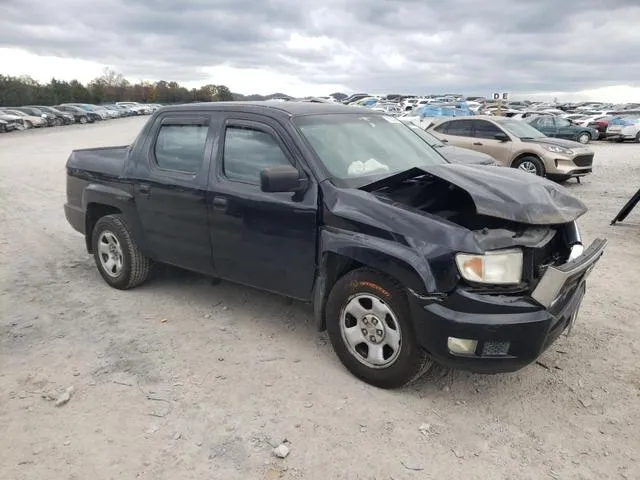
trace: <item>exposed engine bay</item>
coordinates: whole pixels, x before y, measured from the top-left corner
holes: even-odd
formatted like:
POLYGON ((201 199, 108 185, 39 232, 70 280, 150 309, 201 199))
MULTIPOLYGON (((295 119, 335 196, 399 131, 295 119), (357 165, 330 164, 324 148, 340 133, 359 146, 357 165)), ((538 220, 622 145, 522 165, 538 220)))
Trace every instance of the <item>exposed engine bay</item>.
POLYGON ((383 186, 371 192, 384 201, 408 206, 442 218, 471 230, 472 234, 483 250, 487 251, 519 247, 523 249, 524 259, 523 284, 509 290, 518 291, 529 290, 542 275, 548 266, 565 264, 570 258, 572 246, 581 243, 574 223, 554 225, 531 225, 478 214, 472 197, 464 190, 440 178, 427 174, 395 182, 388 186, 383 186))

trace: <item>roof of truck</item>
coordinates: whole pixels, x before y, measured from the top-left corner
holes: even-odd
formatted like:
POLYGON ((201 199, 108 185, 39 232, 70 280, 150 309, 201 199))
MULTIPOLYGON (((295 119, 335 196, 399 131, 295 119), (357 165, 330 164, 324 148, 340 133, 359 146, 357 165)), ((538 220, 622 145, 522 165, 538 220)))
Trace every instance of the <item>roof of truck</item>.
POLYGON ((270 101, 244 101, 222 102, 197 102, 186 104, 162 107, 161 111, 165 112, 170 111, 190 111, 215 110, 236 111, 253 112, 257 113, 276 112, 291 116, 326 114, 363 113, 376 114, 380 114, 369 109, 330 103, 321 103, 298 101, 270 101))

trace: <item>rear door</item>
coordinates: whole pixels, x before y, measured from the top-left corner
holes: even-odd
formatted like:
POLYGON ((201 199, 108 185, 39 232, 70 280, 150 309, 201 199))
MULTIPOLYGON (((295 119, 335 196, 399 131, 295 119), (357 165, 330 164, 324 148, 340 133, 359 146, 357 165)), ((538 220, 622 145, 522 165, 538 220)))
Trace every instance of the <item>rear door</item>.
POLYGON ((135 200, 141 224, 154 259, 192 270, 209 274, 214 273, 208 227, 207 180, 214 137, 215 114, 211 112, 202 113, 188 112, 188 114, 171 113, 157 118, 146 142, 139 154, 137 165, 130 177, 135 179, 134 184, 135 200))
POLYGON ((213 259, 220 277, 244 284, 302 299, 310 299, 315 275, 316 248, 318 225, 318 186, 312 176, 303 172, 302 157, 286 130, 275 120, 265 116, 238 112, 227 114, 216 157, 216 167, 212 170, 210 180, 211 196, 209 212, 210 233, 213 259), (260 173, 264 168, 275 165, 292 165, 309 178, 309 188, 303 193, 280 193, 263 192, 260 187, 260 173))
POLYGON ((450 120, 440 124, 432 130, 438 138, 439 138, 446 144, 475 150, 473 145, 474 141, 472 127, 472 120, 466 119, 459 119, 457 120, 450 120))
POLYGON ((474 140, 473 145, 474 150, 487 154, 503 164, 509 164, 511 159, 512 141, 502 141, 495 138, 496 134, 504 134, 510 136, 499 127, 490 121, 484 120, 472 120, 474 140))

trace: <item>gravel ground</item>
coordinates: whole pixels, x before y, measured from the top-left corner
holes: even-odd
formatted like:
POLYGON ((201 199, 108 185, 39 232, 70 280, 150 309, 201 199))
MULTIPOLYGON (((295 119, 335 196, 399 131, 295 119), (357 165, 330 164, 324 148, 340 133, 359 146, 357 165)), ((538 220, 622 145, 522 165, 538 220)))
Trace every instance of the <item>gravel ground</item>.
POLYGON ((640 263, 640 205, 625 223, 610 228, 609 221, 640 185, 640 146, 636 144, 594 144, 596 172, 581 184, 569 183, 568 188, 587 203, 590 211, 580 222, 585 241, 604 235, 609 239, 608 250, 592 275, 580 317, 570 337, 562 337, 536 363, 514 374, 487 376, 451 371, 399 391, 382 391, 356 380, 340 365, 325 336, 313 330, 311 307, 226 282, 215 286, 202 276, 167 268, 142 287, 124 293, 107 287, 84 248, 83 238, 66 223, 62 207, 65 197, 65 161, 72 148, 130 143, 145 120, 133 118, 97 124, 0 135, 0 478, 5 479, 375 479, 475 478, 490 479, 640 479, 640 344, 638 267, 640 263), (291 452, 285 460, 274 457, 271 449, 286 438, 291 452), (72 386, 69 402, 58 407, 53 400, 72 386))

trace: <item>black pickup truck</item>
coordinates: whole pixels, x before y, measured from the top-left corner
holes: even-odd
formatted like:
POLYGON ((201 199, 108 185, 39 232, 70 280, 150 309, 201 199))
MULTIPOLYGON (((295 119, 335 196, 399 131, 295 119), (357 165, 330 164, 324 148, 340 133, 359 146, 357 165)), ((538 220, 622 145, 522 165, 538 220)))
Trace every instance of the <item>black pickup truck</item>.
POLYGON ((365 109, 337 105, 294 102, 192 104, 162 108, 150 118, 131 146, 74 150, 67 161, 66 219, 82 235, 103 279, 114 288, 129 289, 147 280, 152 262, 160 262, 311 302, 319 329, 327 329, 336 354, 352 373, 375 386, 394 388, 412 381, 436 362, 452 367, 490 373, 518 370, 536 359, 563 331, 571 329, 585 292, 585 280, 604 251, 606 240, 598 239, 584 249, 575 220, 587 209, 562 186, 515 169, 449 164, 414 131, 395 118, 365 109))

